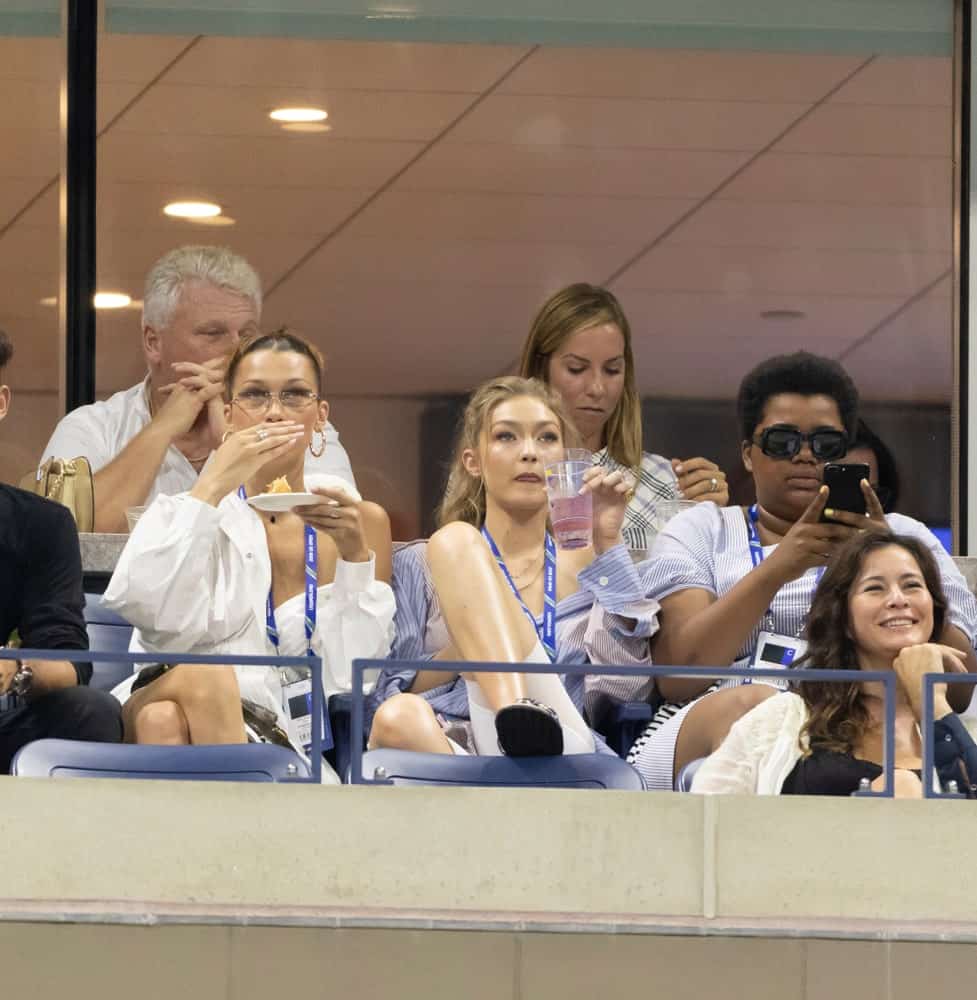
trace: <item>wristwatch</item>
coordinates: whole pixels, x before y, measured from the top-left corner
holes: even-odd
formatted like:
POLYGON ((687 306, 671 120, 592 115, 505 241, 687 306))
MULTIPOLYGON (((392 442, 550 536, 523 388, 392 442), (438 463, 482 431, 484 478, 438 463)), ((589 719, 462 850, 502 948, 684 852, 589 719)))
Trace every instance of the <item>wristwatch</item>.
POLYGON ((33 671, 31 667, 16 659, 17 669, 11 680, 10 685, 8 690, 19 698, 25 697, 30 693, 33 683, 33 671))

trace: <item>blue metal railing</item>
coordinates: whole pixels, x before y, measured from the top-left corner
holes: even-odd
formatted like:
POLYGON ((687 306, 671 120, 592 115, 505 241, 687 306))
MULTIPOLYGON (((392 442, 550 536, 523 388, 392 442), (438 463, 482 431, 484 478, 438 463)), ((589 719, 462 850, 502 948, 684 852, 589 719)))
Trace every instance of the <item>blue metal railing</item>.
MULTIPOLYGON (((890 798, 894 795, 895 717, 896 675, 890 671, 833 670, 790 668, 711 667, 652 666, 647 667, 594 665, 589 663, 556 665, 536 663, 474 663, 468 662, 371 660, 359 659, 352 662, 351 747, 350 781, 354 784, 375 784, 362 775, 362 758, 364 742, 364 703, 363 680, 365 671, 370 669, 439 671, 454 674, 499 672, 540 674, 621 676, 701 678, 707 680, 741 677, 748 679, 768 678, 793 683, 801 681, 862 683, 878 682, 884 685, 885 695, 884 761, 885 789, 879 792, 868 790, 858 793, 866 797, 890 798)), ((932 715, 932 693, 930 689, 930 720, 932 715)), ((975 675, 970 683, 977 682, 975 675)))
MULTIPOLYGON (((934 692, 936 684, 964 684, 972 687, 977 684, 977 675, 967 674, 930 673, 923 676, 923 712, 921 722, 922 760, 922 785, 924 798, 955 798, 960 796, 953 793, 948 793, 944 790, 934 791, 932 779, 934 768, 934 692)), ((977 781, 977 775, 969 775, 971 781, 977 781)))
POLYGON ((324 702, 324 692, 322 686, 322 662, 320 657, 312 655, 295 657, 186 654, 170 654, 143 652, 115 652, 95 650, 40 650, 0 647, 0 660, 16 659, 86 663, 96 659, 100 662, 121 663, 188 664, 262 666, 276 669, 282 667, 308 667, 310 671, 312 702, 310 765, 312 778, 295 780, 320 784, 322 772, 322 725, 324 702))

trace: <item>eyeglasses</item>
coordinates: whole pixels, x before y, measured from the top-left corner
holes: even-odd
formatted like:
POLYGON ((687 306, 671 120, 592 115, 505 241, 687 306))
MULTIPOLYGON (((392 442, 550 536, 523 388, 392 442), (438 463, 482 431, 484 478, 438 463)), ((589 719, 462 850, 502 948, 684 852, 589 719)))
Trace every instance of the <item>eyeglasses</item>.
POLYGON ((832 429, 817 430, 809 434, 804 434, 796 428, 785 426, 773 426, 765 429, 758 440, 754 437, 753 444, 758 445, 764 454, 774 459, 791 459, 800 452, 805 442, 809 444, 813 456, 820 461, 833 461, 841 458, 848 452, 848 438, 845 432, 832 429))
POLYGON ((268 411, 271 407, 273 399, 278 399, 283 409, 294 411, 301 411, 306 409, 310 406, 319 398, 317 394, 307 389, 287 388, 275 393, 267 390, 255 389, 245 389, 232 399, 247 412, 254 414, 261 414, 268 411))

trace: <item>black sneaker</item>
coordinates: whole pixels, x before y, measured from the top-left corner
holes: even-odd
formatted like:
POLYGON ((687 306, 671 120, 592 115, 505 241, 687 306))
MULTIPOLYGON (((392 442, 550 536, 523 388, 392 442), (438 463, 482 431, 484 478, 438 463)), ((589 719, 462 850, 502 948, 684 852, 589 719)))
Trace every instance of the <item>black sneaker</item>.
POLYGON ((506 755, 520 757, 562 755, 564 746, 562 729, 557 713, 551 708, 532 699, 524 698, 498 711, 495 718, 499 749, 506 755))

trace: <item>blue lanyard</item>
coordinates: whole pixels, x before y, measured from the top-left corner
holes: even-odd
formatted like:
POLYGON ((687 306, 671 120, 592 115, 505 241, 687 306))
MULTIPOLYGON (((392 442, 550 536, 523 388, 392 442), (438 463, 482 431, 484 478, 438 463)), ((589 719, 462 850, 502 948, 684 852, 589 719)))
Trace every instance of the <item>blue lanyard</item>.
POLYGON ((537 625, 535 618, 526 605, 509 572, 498 548, 487 528, 483 526, 481 531, 497 563, 520 605, 532 623, 551 662, 556 661, 556 548, 552 535, 547 532, 545 538, 544 576, 544 605, 542 627, 537 625))
MULTIPOLYGON (((308 655, 313 655, 312 638, 315 632, 317 617, 318 578, 317 537, 315 530, 311 525, 306 524, 305 529, 304 561, 305 583, 305 607, 304 624, 308 655)), ((280 643, 274 609, 272 588, 270 586, 266 604, 266 634, 278 654, 280 643)), ((237 492, 242 500, 246 500, 245 488, 241 486, 237 492)))
MULTIPOLYGON (((753 504, 748 510, 749 515, 747 525, 751 558, 754 569, 764 560, 763 546, 760 541, 757 525, 758 521, 758 504, 753 504)), ((826 567, 817 567, 815 586, 820 582, 826 567)), ((772 608, 768 608, 767 615, 772 631, 773 625, 773 617, 772 608)))

